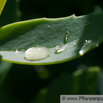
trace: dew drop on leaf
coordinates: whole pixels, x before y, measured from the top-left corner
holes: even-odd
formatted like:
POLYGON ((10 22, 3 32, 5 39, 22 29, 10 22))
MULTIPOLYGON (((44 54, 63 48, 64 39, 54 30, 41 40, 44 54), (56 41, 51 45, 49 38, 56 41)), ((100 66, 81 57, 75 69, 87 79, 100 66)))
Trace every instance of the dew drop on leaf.
POLYGON ((47 57, 51 54, 50 53, 49 49, 45 47, 41 47, 37 46, 38 47, 32 47, 26 50, 25 53, 25 57, 24 57, 26 60, 33 61, 42 59, 47 57))
POLYGON ((66 34, 69 34, 69 31, 66 31, 66 34))
POLYGON ((76 42, 75 41, 74 46, 78 44, 78 42, 76 42))
POLYGON ((20 52, 23 54, 24 52, 25 54, 25 49, 22 49, 20 52))
POLYGON ((89 40, 85 40, 86 44, 88 41, 89 40))
POLYGON ((65 44, 60 44, 62 45, 57 45, 55 49, 55 53, 57 53, 55 54, 63 52, 67 47, 67 45, 65 44))
POLYGON ((48 25, 48 28, 50 28, 50 25, 48 25))
POLYGON ((17 49, 13 52, 15 53, 19 53, 19 50, 17 49))
POLYGON ((89 50, 92 44, 92 40, 85 40, 85 41, 79 52, 80 55, 82 55, 89 50))
POLYGON ((25 53, 25 49, 20 49, 22 50, 17 49, 13 52, 16 53, 21 53, 21 54, 25 53))
POLYGON ((64 40, 63 42, 65 45, 68 41, 69 35, 69 31, 67 31, 64 36, 64 40))

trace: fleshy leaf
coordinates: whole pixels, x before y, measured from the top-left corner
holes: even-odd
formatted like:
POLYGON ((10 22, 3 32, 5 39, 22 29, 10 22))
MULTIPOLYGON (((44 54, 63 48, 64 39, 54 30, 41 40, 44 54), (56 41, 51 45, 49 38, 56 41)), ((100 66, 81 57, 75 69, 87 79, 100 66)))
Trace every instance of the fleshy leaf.
POLYGON ((43 65, 54 64, 63 62, 71 60, 75 58, 77 58, 83 55, 87 52, 98 46, 103 40, 103 28, 102 30, 103 24, 103 13, 94 13, 96 12, 86 15, 77 17, 74 15, 67 17, 54 19, 50 19, 44 18, 31 20, 13 23, 0 28, 0 53, 2 57, 2 60, 5 61, 22 64, 39 65, 43 65), (50 51, 51 53, 49 57, 36 61, 31 61, 25 60, 24 55, 24 53, 22 53, 22 50, 25 50, 33 46, 38 46, 36 45, 47 47, 50 51), (55 53, 55 49, 57 45, 61 45, 62 43, 66 44, 67 47, 60 53, 55 53), (65 38, 65 34, 68 33, 69 33, 69 35, 67 39, 65 38), (15 54, 15 50, 18 50, 18 54, 17 51, 15 54), (65 42, 63 41, 66 40, 65 42))

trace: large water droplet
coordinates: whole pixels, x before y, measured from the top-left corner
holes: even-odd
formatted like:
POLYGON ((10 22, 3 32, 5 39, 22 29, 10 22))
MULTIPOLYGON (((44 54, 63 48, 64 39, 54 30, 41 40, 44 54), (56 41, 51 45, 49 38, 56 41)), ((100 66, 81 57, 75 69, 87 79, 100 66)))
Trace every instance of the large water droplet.
POLYGON ((80 55, 82 55, 89 50, 92 44, 92 40, 85 40, 85 42, 81 48, 79 52, 80 55))
POLYGON ((36 47, 32 47, 26 50, 25 55, 25 59, 31 61, 39 60, 47 57, 50 55, 50 52, 48 48, 44 47, 38 47, 40 46, 36 47))
POLYGON ((68 41, 69 35, 69 31, 67 31, 64 36, 64 40, 63 42, 65 45, 68 41))
POLYGON ((67 47, 67 45, 65 44, 60 44, 62 45, 57 45, 55 49, 55 53, 57 53, 55 54, 63 52, 67 47))
POLYGON ((84 25, 86 27, 90 26, 90 22, 85 22, 84 25))

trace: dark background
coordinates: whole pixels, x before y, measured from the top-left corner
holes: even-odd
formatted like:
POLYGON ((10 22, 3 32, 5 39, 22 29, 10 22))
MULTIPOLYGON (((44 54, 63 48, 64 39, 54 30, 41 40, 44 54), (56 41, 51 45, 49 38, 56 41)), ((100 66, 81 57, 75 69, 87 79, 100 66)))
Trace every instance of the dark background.
POLYGON ((54 18, 69 16, 69 15, 76 14, 77 16, 81 15, 85 15, 89 13, 94 12, 94 10, 96 6, 100 6, 101 10, 103 6, 103 1, 101 0, 36 0, 38 1, 34 0, 21 0, 20 5, 20 10, 22 13, 22 20, 26 19, 41 18, 41 17, 54 18))

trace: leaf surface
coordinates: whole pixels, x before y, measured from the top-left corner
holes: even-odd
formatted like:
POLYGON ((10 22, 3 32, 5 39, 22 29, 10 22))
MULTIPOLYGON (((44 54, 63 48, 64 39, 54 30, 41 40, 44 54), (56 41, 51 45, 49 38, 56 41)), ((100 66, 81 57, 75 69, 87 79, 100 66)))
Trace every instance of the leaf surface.
POLYGON ((2 57, 2 60, 11 62, 16 63, 22 64, 39 65, 43 65, 54 64, 63 62, 71 60, 75 58, 77 58, 96 47, 103 41, 103 28, 102 30, 103 24, 103 13, 93 13, 86 15, 77 17, 74 15, 68 17, 53 19, 49 19, 45 18, 30 20, 26 21, 18 22, 4 26, 5 27, 0 28, 0 53, 2 57), (51 53, 49 57, 36 61, 28 61, 24 59, 24 53, 21 53, 23 48, 25 50, 33 46, 37 46, 35 45, 43 46, 47 47, 49 49, 51 53), (62 52, 58 54, 55 54, 55 49, 56 45, 61 45, 64 41, 64 36, 68 31, 69 33, 69 37, 67 41, 66 40, 67 49, 62 52), (17 48, 20 52, 18 53, 14 53, 14 52, 17 48))

